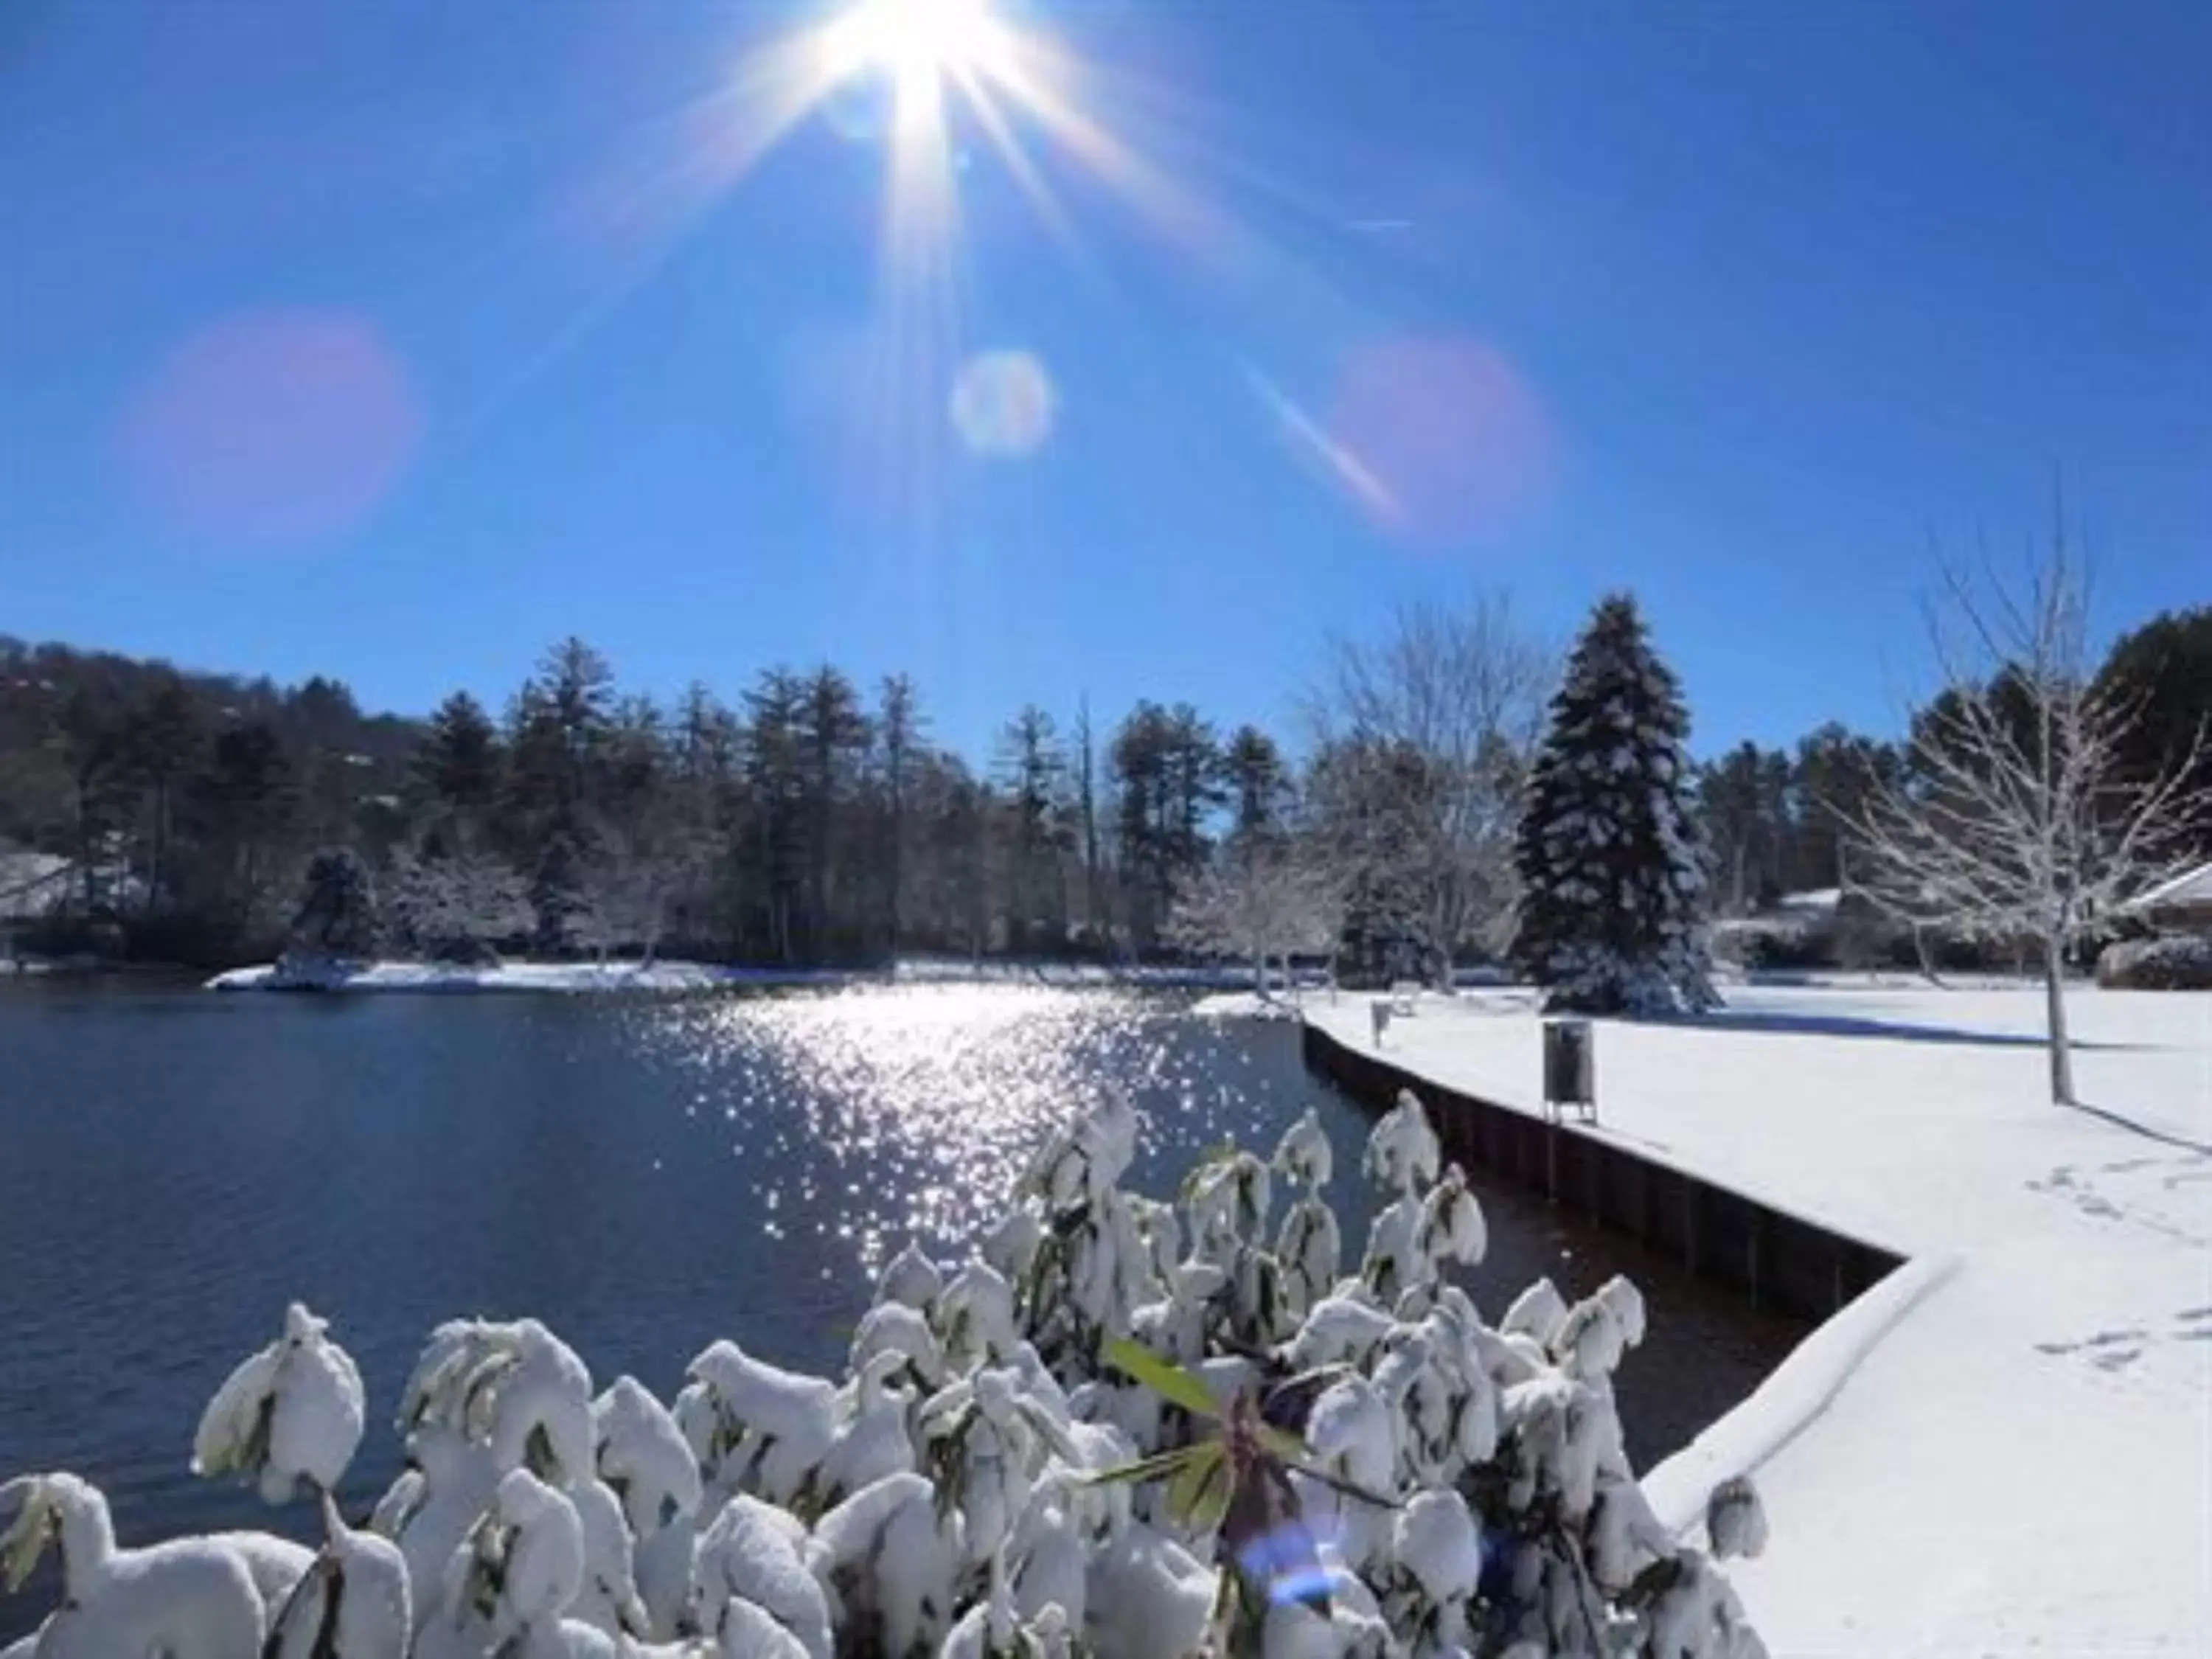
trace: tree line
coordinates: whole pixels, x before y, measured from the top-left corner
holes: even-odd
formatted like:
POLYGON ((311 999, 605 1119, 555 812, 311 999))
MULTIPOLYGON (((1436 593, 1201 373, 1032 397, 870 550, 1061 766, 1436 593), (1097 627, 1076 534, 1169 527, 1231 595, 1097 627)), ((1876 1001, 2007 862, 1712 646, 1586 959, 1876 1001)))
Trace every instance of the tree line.
POLYGON ((1175 896, 1224 835, 1285 811, 1291 770, 1273 738, 1248 725, 1224 732, 1188 703, 1139 702, 1109 731, 1081 707, 1066 721, 1034 705, 1017 711, 979 765, 934 741, 921 689, 898 674, 866 692, 837 667, 764 669, 733 703, 695 684, 671 703, 622 690, 607 659, 580 639, 556 643, 497 713, 458 691, 422 720, 364 714, 343 685, 324 677, 289 688, 61 646, 0 639, 0 844, 68 860, 69 874, 33 933, 48 943, 198 962, 252 958, 281 945, 298 901, 301 871, 318 851, 350 848, 371 876, 381 947, 447 956, 493 949, 553 954, 659 949, 789 965, 865 963, 908 951, 1112 956, 1155 951, 1175 896))
MULTIPOLYGON (((320 676, 293 687, 0 636, 0 844, 67 863, 34 911, 0 890, 18 948, 85 949, 204 964, 258 958, 283 945, 314 854, 349 848, 374 890, 378 949, 436 956, 664 951, 771 964, 861 964, 908 952, 1145 958, 1164 952, 1338 955, 1370 974, 1434 973, 1455 960, 1500 958, 1511 940, 1519 882, 1514 848, 1563 653, 1518 621, 1502 596, 1401 611, 1369 638, 1337 642, 1299 710, 1297 751, 1249 724, 1224 731, 1189 704, 1141 702, 1109 726, 1030 705, 1013 713, 988 755, 972 761, 934 740, 921 689, 901 674, 865 690, 836 666, 763 669, 733 702, 698 684, 665 702, 623 689, 603 655, 576 638, 557 643, 496 712, 460 691, 421 720, 363 712, 343 683, 320 676)), ((1917 777, 1946 722, 1946 690, 1894 741, 1825 725, 1788 750, 1738 744, 1685 779, 1708 915, 1753 915, 1791 891, 1856 884, 1852 835, 1886 790, 1917 777)), ((2096 674, 2128 707, 2119 763, 2146 777, 2181 753, 2212 711, 2212 610, 2164 614, 2118 640, 2096 674)))
MULTIPOLYGON (((2197 747, 2199 733, 2212 733, 2212 606, 2160 613, 2117 639, 2099 663, 2033 664, 2028 646, 2010 647, 1976 671, 1963 667, 1911 714, 1904 737, 1885 740, 1827 722, 1789 747, 1767 748, 1745 741, 1698 769, 1698 802, 1714 879, 1712 911, 1719 916, 1750 915, 1771 908, 1786 893, 1850 887, 1874 873, 1863 856, 1855 859, 1853 829, 1887 793, 1929 785, 1959 745, 1961 717, 1985 701, 2024 754, 2036 747, 2033 729, 2048 697, 2034 684, 2038 674, 2096 696, 2123 714, 2112 736, 2112 788, 2139 787, 2172 773, 2180 789, 2200 799, 2212 791, 2212 752, 2197 747)), ((2212 826, 2185 830, 2197 854, 2212 858, 2212 826)))

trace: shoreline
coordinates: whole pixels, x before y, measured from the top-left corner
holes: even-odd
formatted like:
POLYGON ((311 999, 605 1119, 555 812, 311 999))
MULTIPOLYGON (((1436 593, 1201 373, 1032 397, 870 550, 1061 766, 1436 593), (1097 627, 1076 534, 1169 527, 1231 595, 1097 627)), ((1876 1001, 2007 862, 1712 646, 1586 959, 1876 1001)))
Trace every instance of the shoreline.
POLYGON ((288 978, 274 962, 228 969, 204 978, 204 988, 226 993, 255 992, 284 994, 672 994, 748 988, 838 988, 863 985, 904 988, 948 985, 1182 990, 1249 994, 1254 978, 1249 969, 1156 965, 1116 966, 1085 962, 1004 962, 908 958, 882 968, 856 969, 754 966, 665 958, 653 963, 517 961, 475 966, 395 960, 340 963, 311 978, 288 978))

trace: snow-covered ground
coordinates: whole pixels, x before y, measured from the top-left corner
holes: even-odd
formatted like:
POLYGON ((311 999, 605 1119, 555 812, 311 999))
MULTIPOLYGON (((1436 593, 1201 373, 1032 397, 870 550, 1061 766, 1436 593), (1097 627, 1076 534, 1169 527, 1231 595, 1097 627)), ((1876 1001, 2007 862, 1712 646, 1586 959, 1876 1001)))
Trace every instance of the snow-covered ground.
MULTIPOLYGON (((1728 1008, 1706 1021, 1598 1024, 1599 1133, 1912 1257, 1909 1266, 1815 1334, 1753 1399, 1646 1481, 1657 1507, 1747 1465, 1755 1468, 1774 1528, 1769 1553, 1732 1571, 1753 1619, 1775 1655, 2202 1655, 2212 1650, 2212 1162, 2211 994, 2072 992, 2078 1085, 2086 1102, 2151 1133, 2048 1103, 2039 988, 1952 989, 1835 981, 1814 987, 1730 987, 1728 1008)), ((1401 1068, 1509 1106, 1539 1111, 1539 1022, 1530 993, 1420 998, 1415 1017, 1390 1024, 1382 1052, 1401 1068)), ((1367 996, 1309 1000, 1307 1015, 1343 1043, 1371 1045, 1367 996)))

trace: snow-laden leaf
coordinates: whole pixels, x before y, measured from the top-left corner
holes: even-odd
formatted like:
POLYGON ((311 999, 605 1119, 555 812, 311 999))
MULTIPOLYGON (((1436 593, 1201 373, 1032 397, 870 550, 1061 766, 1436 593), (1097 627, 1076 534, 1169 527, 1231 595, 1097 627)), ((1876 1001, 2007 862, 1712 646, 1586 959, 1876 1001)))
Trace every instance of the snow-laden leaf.
POLYGON ((0 1486, 0 1515, 14 1510, 13 1519, 4 1534, 0 1534, 0 1574, 4 1574, 4 1589, 11 1595, 21 1589, 34 1570, 50 1535, 52 1517, 46 1491, 39 1477, 25 1476, 0 1486))
POLYGON ((1117 1338, 1106 1342, 1101 1352, 1105 1363, 1152 1389, 1169 1402, 1200 1416, 1211 1419, 1218 1417, 1221 1409, 1200 1379, 1129 1339, 1117 1338))
POLYGON ((1240 1151, 1233 1139, 1199 1152, 1178 1186, 1177 1197, 1179 1202, 1188 1204, 1209 1179, 1217 1167, 1236 1158, 1240 1151))
POLYGON ((1209 1442, 1191 1449, 1193 1455, 1170 1484, 1168 1493, 1169 1513, 1194 1533, 1205 1533, 1218 1528, 1227 1511, 1235 1483, 1226 1448, 1218 1442, 1209 1442))
POLYGON ((1084 1476, 1084 1484, 1095 1486, 1139 1483, 1175 1477, 1192 1459, 1207 1448, 1197 1444, 1155 1454, 1084 1476))
POLYGON ((1257 1431, 1261 1444, 1269 1455, 1287 1468, 1311 1479, 1346 1496, 1380 1508, 1395 1509, 1400 1506, 1397 1499, 1330 1471, 1311 1461, 1308 1446, 1302 1440, 1270 1425, 1261 1425, 1257 1431))

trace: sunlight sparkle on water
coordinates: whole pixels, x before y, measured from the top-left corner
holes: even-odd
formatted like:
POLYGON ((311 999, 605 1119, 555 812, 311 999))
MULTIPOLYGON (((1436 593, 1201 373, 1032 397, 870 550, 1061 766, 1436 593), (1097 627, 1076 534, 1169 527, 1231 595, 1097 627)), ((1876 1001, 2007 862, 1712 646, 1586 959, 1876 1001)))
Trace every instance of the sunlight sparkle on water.
POLYGON ((777 1212, 798 1207, 819 1234, 848 1243, 872 1267, 908 1236, 942 1244, 970 1237, 1003 1212, 1006 1194, 1044 1139, 1099 1093, 1099 1057, 1125 1051, 1115 1070, 1132 1078, 1158 1064, 1157 1054, 1130 1053, 1129 1003, 1115 996, 1030 988, 872 989, 862 994, 746 1000, 674 1012, 659 1036, 707 1071, 731 1066, 775 1079, 775 1085, 723 1108, 743 1137, 730 1156, 762 1163, 773 1183, 752 1188, 768 1237, 787 1231, 777 1212), (796 1136, 781 1127, 797 1113, 796 1136))

